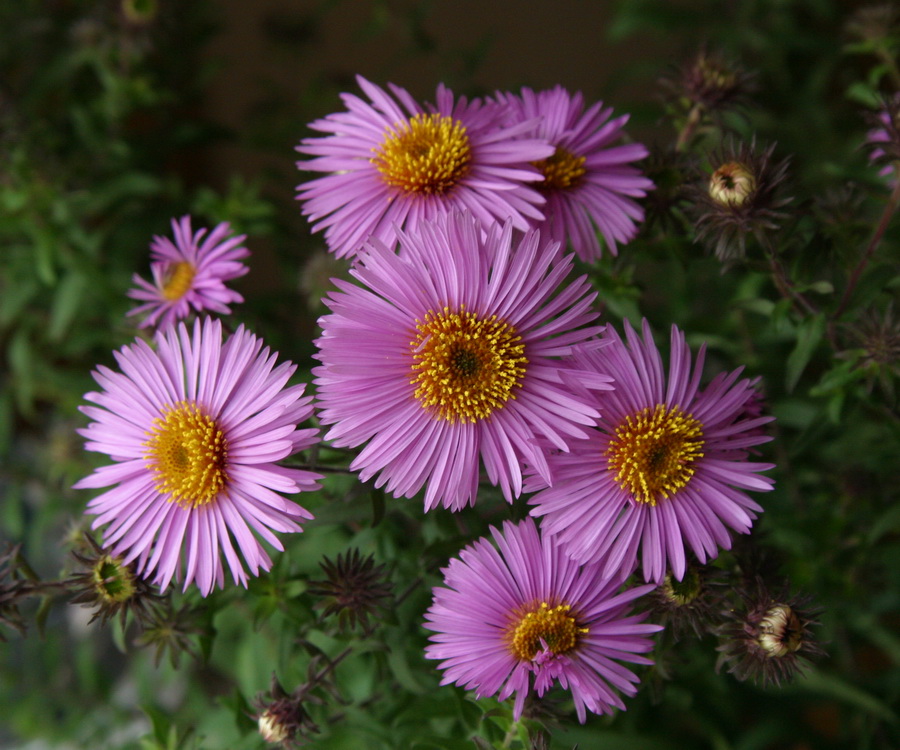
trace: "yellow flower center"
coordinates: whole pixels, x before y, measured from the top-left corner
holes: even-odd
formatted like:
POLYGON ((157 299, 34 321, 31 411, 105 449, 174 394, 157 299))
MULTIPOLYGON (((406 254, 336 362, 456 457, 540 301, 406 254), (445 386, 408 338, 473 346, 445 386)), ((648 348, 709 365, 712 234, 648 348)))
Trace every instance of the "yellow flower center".
POLYGON ((446 306, 441 313, 427 312, 424 321, 417 321, 417 336, 410 344, 413 357, 412 369, 415 374, 410 383, 416 387, 414 394, 424 409, 433 409, 436 416, 450 422, 474 422, 486 418, 495 410, 502 408, 508 399, 514 398, 513 387, 521 387, 521 380, 526 371, 527 359, 524 355, 525 345, 513 327, 494 316, 482 318, 461 308, 459 312, 451 312, 446 306))
POLYGON ((399 123, 386 131, 384 141, 375 151, 375 155, 371 160, 382 176, 384 182, 407 193, 442 194, 454 187, 468 172, 472 156, 470 142, 465 126, 459 121, 439 114, 418 114, 405 123, 399 123))
POLYGON ((688 414, 684 414, 677 406, 668 409, 663 405, 657 405, 628 416, 616 429, 615 437, 611 440, 605 454, 609 459, 610 468, 617 472, 615 480, 623 489, 630 492, 637 501, 655 506, 659 499, 669 497, 688 484, 695 471, 693 463, 703 456, 702 450, 704 443, 701 423, 688 414))
POLYGON ((578 156, 561 147, 557 146, 555 152, 546 159, 532 163, 544 174, 544 181, 537 186, 546 190, 564 190, 577 186, 586 172, 584 165, 586 160, 585 156, 578 156))
POLYGON ((546 646, 547 650, 557 655, 566 653, 576 646, 579 636, 587 633, 589 629, 577 627, 576 621, 569 613, 571 606, 561 605, 551 608, 546 602, 542 602, 539 607, 526 612, 509 628, 508 637, 510 650, 519 660, 530 661, 546 646))
POLYGON ((173 301, 181 298, 189 291, 196 273, 195 267, 190 263, 186 261, 181 261, 170 265, 165 274, 163 282, 162 295, 166 300, 173 301))
POLYGON ((156 488, 160 493, 169 495, 169 501, 175 501, 185 508, 196 507, 214 500, 226 485, 227 442, 223 432, 212 418, 204 414, 194 402, 183 401, 170 408, 166 408, 161 417, 154 419, 150 439, 143 444, 147 447, 148 468, 156 474, 156 488))

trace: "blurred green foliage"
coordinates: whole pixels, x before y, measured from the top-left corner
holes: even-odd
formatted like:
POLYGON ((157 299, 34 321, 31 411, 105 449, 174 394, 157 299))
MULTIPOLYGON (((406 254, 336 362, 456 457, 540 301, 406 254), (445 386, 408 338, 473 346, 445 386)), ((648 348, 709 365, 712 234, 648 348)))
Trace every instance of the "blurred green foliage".
MULTIPOLYGON (((564 693, 555 694, 565 720, 549 722, 553 748, 779 750, 898 747, 900 691, 900 413, 897 402, 900 333, 893 318, 900 281, 900 231, 892 221, 867 264, 860 263, 889 204, 890 188, 867 161, 865 112, 899 88, 897 28, 838 0, 744 0, 740 2, 624 0, 617 5, 608 39, 623 45, 676 36, 687 60, 704 44, 755 73, 755 90, 739 110, 699 128, 687 147, 701 175, 727 132, 777 145, 778 157, 791 156, 788 217, 774 237, 774 254, 792 288, 809 300, 812 311, 781 293, 766 249, 750 242, 746 260, 726 268, 693 242, 689 205, 677 204, 670 225, 650 224, 635 242, 589 269, 610 323, 647 316, 661 335, 672 322, 709 348, 709 372, 745 365, 749 376, 762 375, 769 410, 778 418, 765 459, 776 462, 776 487, 752 536, 778 572, 823 609, 817 633, 828 655, 782 688, 761 688, 715 671, 715 638, 660 640, 659 667, 642 671, 646 688, 620 714, 573 723, 564 693)), ((86 499, 68 488, 95 465, 80 449, 78 404, 93 385, 89 371, 136 334, 125 295, 133 273, 147 274, 147 248, 152 234, 166 234, 170 217, 191 213, 211 223, 224 220, 274 247, 275 287, 253 296, 237 315, 283 354, 307 365, 318 302, 298 294, 299 260, 318 243, 298 233, 297 208, 272 198, 257 175, 237 175, 219 191, 204 183, 204 154, 216 143, 246 140, 263 149, 304 136, 304 122, 327 113, 336 91, 351 85, 346 70, 322 70, 300 102, 273 101, 253 132, 236 135, 205 119, 202 100, 211 65, 203 53, 221 9, 212 3, 23 0, 0 5, 0 452, 0 539, 18 542, 42 579, 64 577, 86 499)), ((22 607, 31 627, 24 638, 7 629, 0 675, 0 746, 72 748, 259 748, 253 704, 274 673, 286 688, 310 681, 331 660, 338 662, 311 688, 308 712, 322 731, 314 746, 325 748, 528 748, 538 741, 538 722, 512 723, 511 707, 439 685, 440 674, 423 657, 422 617, 443 564, 490 525, 526 512, 487 494, 475 512, 422 514, 419 502, 388 499, 340 471, 347 455, 323 447, 317 461, 337 469, 308 504, 318 520, 286 544, 272 571, 244 589, 227 589, 201 601, 194 592, 172 594, 172 608, 183 615, 168 633, 145 633, 141 649, 134 626, 86 627, 86 610, 64 604, 67 595, 51 587, 22 607), (369 635, 335 629, 306 589, 323 575, 318 562, 352 547, 385 565, 397 599, 369 635)), ((377 3, 367 9, 366 33, 378 38, 398 18, 409 34, 397 60, 438 55, 424 5, 377 3)), ((648 97, 613 104, 663 148, 675 142, 689 114, 679 103, 648 97)), ((346 3, 317 3, 303 13, 267 20, 273 45, 314 41, 320 24, 346 11, 346 3)), ((448 82, 462 91, 483 57, 484 39, 445 63, 448 82)), ((648 90, 672 65, 650 56, 637 66, 648 90)), ((330 272, 309 270, 302 288, 316 291, 330 272)), ((726 571, 735 561, 724 553, 715 564, 726 571)), ((290 182, 292 153, 283 154, 290 182)))

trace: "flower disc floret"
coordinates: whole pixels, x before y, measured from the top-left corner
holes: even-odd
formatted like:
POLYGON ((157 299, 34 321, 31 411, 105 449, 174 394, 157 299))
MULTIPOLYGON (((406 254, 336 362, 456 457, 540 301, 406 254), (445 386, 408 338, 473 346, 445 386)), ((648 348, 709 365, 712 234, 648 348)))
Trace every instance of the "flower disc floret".
POLYGON ((587 171, 585 167, 586 157, 574 154, 561 146, 557 146, 553 155, 544 160, 534 163, 544 176, 544 182, 539 186, 543 191, 566 190, 578 186, 587 171))
POLYGON ((213 501, 224 488, 227 481, 227 441, 223 432, 212 418, 202 412, 196 403, 185 401, 173 407, 164 409, 162 416, 154 419, 150 439, 146 442, 148 467, 156 474, 156 489, 170 501, 175 501, 186 507, 194 507, 213 501))
POLYGON ((574 617, 570 616, 571 605, 561 604, 551 608, 546 602, 542 602, 539 607, 529 609, 514 621, 510 629, 510 648, 516 658, 526 661, 532 661, 541 652, 556 655, 564 654, 576 647, 580 636, 589 632, 587 628, 579 628, 574 617))
POLYGON ((467 174, 472 158, 472 151, 465 125, 449 116, 433 113, 415 115, 405 123, 396 125, 385 133, 384 141, 377 149, 372 161, 386 184, 400 189, 406 193, 443 194, 452 189, 467 174))
POLYGON ((423 320, 416 325, 418 336, 410 343, 414 362, 412 368, 415 374, 411 382, 416 388, 414 395, 425 409, 432 411, 440 418, 450 422, 465 421, 473 423, 488 416, 515 396, 513 389, 519 388, 526 371, 527 360, 523 341, 512 326, 498 319, 496 315, 484 318, 463 309, 456 313, 446 307, 439 313, 428 312, 423 320))
POLYGON ((694 463, 703 456, 702 424, 675 406, 670 409, 663 404, 658 404, 654 407, 646 407, 633 415, 629 415, 616 427, 615 434, 606 450, 611 469, 616 472, 615 481, 625 490, 630 492, 636 501, 655 505, 660 499, 670 497, 687 485, 695 471, 694 463))

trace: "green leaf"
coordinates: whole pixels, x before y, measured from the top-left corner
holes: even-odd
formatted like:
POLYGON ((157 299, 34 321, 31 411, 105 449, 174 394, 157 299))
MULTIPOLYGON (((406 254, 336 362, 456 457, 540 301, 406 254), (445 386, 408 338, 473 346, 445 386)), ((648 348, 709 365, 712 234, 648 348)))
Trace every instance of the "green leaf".
POLYGON ((64 277, 57 290, 52 307, 48 335, 51 340, 58 341, 63 337, 69 328, 75 316, 79 312, 87 285, 87 276, 77 272, 71 272, 64 277))
POLYGON ((814 669, 810 669, 794 683, 798 687, 809 692, 827 696, 860 709, 892 724, 897 722, 897 715, 888 705, 874 696, 834 675, 827 674, 814 669))
POLYGON ((786 363, 786 388, 788 392, 792 392, 800 378, 821 339, 825 329, 825 315, 819 314, 803 320, 798 327, 797 342, 786 363))

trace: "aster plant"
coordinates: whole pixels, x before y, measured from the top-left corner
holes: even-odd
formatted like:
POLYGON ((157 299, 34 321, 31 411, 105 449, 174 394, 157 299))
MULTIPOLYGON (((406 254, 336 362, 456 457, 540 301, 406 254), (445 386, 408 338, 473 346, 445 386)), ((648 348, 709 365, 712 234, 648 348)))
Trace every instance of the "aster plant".
POLYGON ((309 471, 284 467, 279 462, 316 442, 317 430, 297 427, 312 414, 311 397, 303 397, 304 385, 287 385, 297 366, 285 361, 276 366, 276 357, 258 338, 242 327, 224 341, 221 322, 206 318, 188 329, 183 323, 156 334, 154 349, 141 339, 115 353, 121 373, 100 365, 93 375, 102 390, 86 394, 85 399, 96 405, 80 407, 92 421, 79 432, 86 438, 85 449, 109 455, 112 461, 74 485, 84 489, 112 487, 88 502, 88 512, 96 516, 92 528, 105 527, 103 545, 126 566, 134 560, 138 574, 166 589, 173 578, 182 580, 185 589, 194 582, 204 596, 224 584, 223 555, 234 581, 246 586, 249 576, 235 549, 234 540, 252 576, 269 569, 272 561, 257 536, 279 550, 284 548, 275 533, 299 532, 311 513, 282 495, 317 489, 320 476, 309 471))
MULTIPOLYGON (((603 577, 626 578, 639 558, 644 580, 662 584, 668 570, 679 582, 685 576, 689 549, 702 564, 731 546, 730 530, 747 534, 761 508, 744 490, 769 491, 774 481, 760 474, 774 465, 747 460, 747 450, 771 439, 756 430, 773 418, 765 416, 744 418, 745 410, 754 393, 750 380, 740 378, 741 369, 717 375, 703 390, 700 386, 705 348, 700 350, 695 363, 682 331, 672 326, 668 376, 646 320, 642 339, 626 321, 624 341, 611 326, 603 335, 607 345, 600 349, 575 351, 574 368, 611 374, 616 389, 595 393, 595 406, 602 415, 588 439, 573 444, 569 454, 554 453, 547 457, 554 483, 529 498, 533 515, 542 517, 542 532, 555 536, 570 556, 583 563, 597 563, 603 577)), ((529 482, 530 488, 540 489, 541 478, 529 482)))
POLYGON ((143 303, 129 311, 128 316, 144 316, 139 327, 167 328, 190 314, 206 311, 219 314, 230 314, 230 305, 243 302, 242 295, 224 286, 226 282, 242 276, 250 269, 240 261, 250 255, 249 250, 242 245, 247 235, 234 236, 228 223, 219 223, 207 237, 207 229, 191 230, 191 216, 187 215, 178 220, 172 219, 174 242, 169 237, 155 236, 151 245, 151 263, 152 283, 135 274, 132 281, 138 286, 128 292, 128 296, 143 303))
POLYGON ((298 196, 315 232, 324 230, 329 249, 340 257, 355 255, 371 236, 393 246, 397 237, 397 227, 413 231, 422 223, 430 222, 452 210, 468 209, 485 224, 510 220, 515 228, 523 230, 532 222, 544 219, 540 209, 545 200, 533 187, 543 176, 531 163, 553 156, 554 148, 541 138, 529 137, 535 123, 531 121, 505 126, 503 110, 482 100, 457 97, 443 85, 438 87, 434 105, 420 105, 400 86, 388 85, 389 92, 357 75, 357 82, 368 100, 351 93, 341 95, 347 110, 310 123, 310 127, 327 135, 304 139, 296 150, 314 158, 297 163, 300 170, 327 173, 298 186, 298 196))
POLYGON ((568 242, 579 257, 588 262, 598 259, 603 252, 597 235, 599 231, 609 252, 617 256, 618 246, 633 239, 645 212, 636 200, 645 196, 654 184, 633 164, 649 154, 643 144, 623 143, 628 114, 612 118, 613 109, 598 101, 586 109, 583 95, 579 92, 572 94, 559 85, 551 89, 536 92, 524 87, 519 95, 497 92, 496 99, 506 110, 509 123, 537 122, 536 134, 555 147, 552 155, 534 163, 545 179, 536 186, 547 201, 543 209, 546 219, 536 225, 547 235, 558 241, 564 250, 568 242))
MULTIPOLYGON (((400 253, 373 237, 351 273, 363 286, 337 281, 339 290, 323 300, 332 313, 321 318, 322 336, 317 340, 319 367, 313 369, 322 424, 331 426, 325 437, 338 447, 362 448, 349 467, 398 497, 410 497, 424 487, 426 511, 438 505, 457 510, 475 502, 482 460, 490 483, 498 485, 509 502, 521 493, 523 463, 549 480, 547 462, 535 439, 541 438, 562 452, 584 437, 598 415, 596 408, 573 396, 568 379, 579 375, 561 370, 558 359, 601 330, 590 306, 594 297, 583 277, 561 287, 572 266, 571 256, 560 259, 557 244, 530 230, 514 241, 512 224, 484 226, 469 213, 454 212, 410 232, 399 230, 400 253)), ((589 388, 608 388, 608 378, 596 372, 582 375, 589 388)))
POLYGON ((531 691, 542 697, 555 683, 570 690, 579 721, 584 723, 587 711, 603 715, 625 707, 618 693, 634 695, 638 678, 619 662, 639 664, 653 663, 643 655, 654 647, 649 636, 662 628, 644 621, 646 614, 630 614, 631 604, 653 586, 640 586, 619 592, 619 582, 600 579, 598 565, 580 566, 569 558, 552 539, 540 535, 532 519, 517 524, 506 522, 501 530, 490 529, 496 546, 484 537, 466 548, 443 569, 444 585, 433 589, 434 600, 426 615, 426 628, 432 632, 425 656, 439 661, 444 674, 442 684, 457 683, 481 697, 497 694, 501 701, 515 694, 514 717, 519 719, 531 691))

